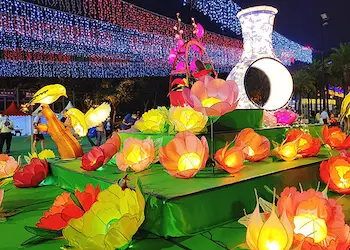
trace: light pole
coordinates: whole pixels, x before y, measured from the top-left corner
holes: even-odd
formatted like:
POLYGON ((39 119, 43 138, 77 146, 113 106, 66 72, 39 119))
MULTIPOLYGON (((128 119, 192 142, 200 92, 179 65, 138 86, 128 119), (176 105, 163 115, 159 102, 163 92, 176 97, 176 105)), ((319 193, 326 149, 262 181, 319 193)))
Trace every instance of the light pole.
POLYGON ((328 24, 329 17, 328 17, 327 13, 323 13, 319 16, 321 16, 322 22, 322 38, 321 36, 322 48, 321 52, 322 60, 322 76, 323 100, 323 107, 327 110, 329 109, 328 100, 328 86, 326 86, 325 82, 324 61, 324 28, 329 25, 328 24))

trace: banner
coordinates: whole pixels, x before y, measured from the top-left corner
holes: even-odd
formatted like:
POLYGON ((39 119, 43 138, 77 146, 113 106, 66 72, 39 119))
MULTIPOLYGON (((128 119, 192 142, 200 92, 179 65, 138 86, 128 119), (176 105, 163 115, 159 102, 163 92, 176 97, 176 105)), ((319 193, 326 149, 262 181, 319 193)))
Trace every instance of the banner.
POLYGON ((34 94, 33 92, 25 92, 25 98, 32 98, 34 94))
POLYGON ((0 98, 13 98, 15 95, 15 91, 0 91, 0 98))

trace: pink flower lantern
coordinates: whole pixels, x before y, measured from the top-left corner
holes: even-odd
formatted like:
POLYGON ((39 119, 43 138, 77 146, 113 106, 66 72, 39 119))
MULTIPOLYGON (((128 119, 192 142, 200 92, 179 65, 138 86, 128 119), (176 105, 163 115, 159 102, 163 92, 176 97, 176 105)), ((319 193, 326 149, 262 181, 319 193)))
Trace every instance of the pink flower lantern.
POLYGON ((272 114, 266 111, 264 111, 263 118, 263 123, 268 127, 276 127, 277 125, 277 121, 276 117, 272 114))
POLYGON ((175 49, 173 48, 172 48, 168 57, 169 64, 173 64, 175 60, 177 53, 175 49))
POLYGON ((238 103, 238 89, 237 84, 233 81, 226 81, 222 79, 215 79, 209 76, 201 77, 199 81, 195 82, 191 89, 184 89, 183 92, 185 102, 194 109, 210 116, 220 116, 226 113, 233 111, 237 107, 238 103))
POLYGON ((277 121, 277 123, 285 125, 290 125, 297 121, 297 120, 299 116, 298 114, 290 110, 282 109, 275 112, 274 115, 276 117, 277 121))

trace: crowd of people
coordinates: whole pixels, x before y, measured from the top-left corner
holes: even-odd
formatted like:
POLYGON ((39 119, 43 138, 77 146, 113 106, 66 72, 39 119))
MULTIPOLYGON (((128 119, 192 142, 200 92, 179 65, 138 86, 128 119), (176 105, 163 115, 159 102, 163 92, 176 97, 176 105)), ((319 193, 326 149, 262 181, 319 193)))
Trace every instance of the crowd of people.
MULTIPOLYGON (((132 131, 134 125, 141 117, 140 111, 127 114, 123 119, 120 124, 114 124, 110 116, 107 120, 101 123, 95 127, 90 129, 87 137, 92 146, 99 146, 102 144, 103 138, 107 139, 111 136, 114 131, 132 131), (95 141, 91 140, 96 137, 95 141)), ((14 129, 14 125, 7 115, 5 115, 0 123, 0 152, 11 153, 11 143, 14 129), (3 149, 6 142, 6 149, 4 152, 3 149)), ((36 152, 37 145, 38 145, 40 141, 41 150, 44 150, 45 144, 45 138, 38 128, 39 125, 42 121, 42 111, 39 111, 33 120, 33 134, 32 153, 36 152)), ((330 115, 326 109, 323 109, 322 112, 318 112, 315 116, 315 123, 325 124, 332 126, 337 126, 341 125, 339 119, 333 111, 330 115)), ((60 116, 62 116, 60 120, 64 125, 66 129, 67 129, 71 132, 73 136, 80 140, 79 135, 76 134, 72 125, 71 120, 65 109, 60 116)))

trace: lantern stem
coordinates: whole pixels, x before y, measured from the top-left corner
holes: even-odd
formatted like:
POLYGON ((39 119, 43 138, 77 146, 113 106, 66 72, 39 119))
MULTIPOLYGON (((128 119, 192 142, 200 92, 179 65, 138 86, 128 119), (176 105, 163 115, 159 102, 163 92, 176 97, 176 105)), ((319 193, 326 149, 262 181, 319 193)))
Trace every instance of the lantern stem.
MULTIPOLYGON (((214 134, 213 121, 214 120, 210 119, 210 151, 211 159, 215 159, 213 158, 214 156, 214 134)), ((212 172, 215 177, 215 164, 213 164, 212 171, 212 172)))

